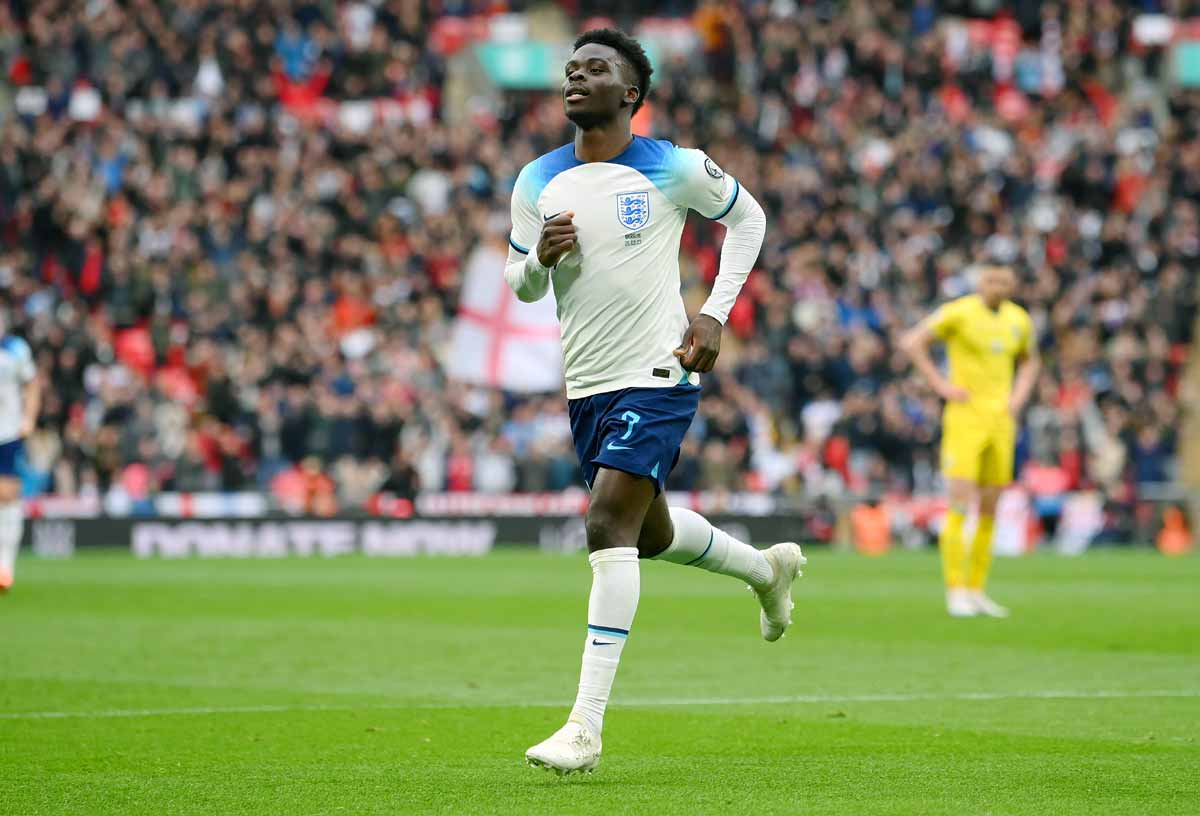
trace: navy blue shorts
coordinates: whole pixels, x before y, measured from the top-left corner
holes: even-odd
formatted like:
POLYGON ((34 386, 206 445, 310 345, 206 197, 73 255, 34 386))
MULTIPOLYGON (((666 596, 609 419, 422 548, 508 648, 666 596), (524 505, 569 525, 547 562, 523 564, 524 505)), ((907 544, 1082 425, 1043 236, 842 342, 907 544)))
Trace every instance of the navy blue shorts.
POLYGON ((592 487, 598 467, 604 466, 647 478, 654 482, 657 493, 665 489, 667 477, 678 461, 680 447, 699 405, 700 385, 678 385, 665 388, 629 388, 568 401, 569 415, 574 442, 586 485, 592 487))
POLYGON ((18 478, 18 462, 23 452, 23 440, 17 439, 0 445, 0 478, 18 478))

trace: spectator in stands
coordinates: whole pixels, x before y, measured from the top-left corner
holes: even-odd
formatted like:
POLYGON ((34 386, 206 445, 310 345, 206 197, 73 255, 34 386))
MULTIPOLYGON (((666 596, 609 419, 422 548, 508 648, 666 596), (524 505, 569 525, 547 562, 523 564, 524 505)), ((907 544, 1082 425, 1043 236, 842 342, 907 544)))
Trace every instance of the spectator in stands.
MULTIPOLYGON (((46 1, 0 7, 0 265, 0 283, 50 385, 40 425, 57 439, 37 466, 53 492, 108 491, 144 465, 147 485, 185 491, 250 489, 275 484, 288 507, 330 512, 336 501, 356 506, 376 487, 409 498, 418 490, 555 490, 578 482, 558 400, 486 394, 468 399, 441 367, 467 257, 504 218, 515 173, 525 161, 569 138, 545 112, 554 94, 508 94, 490 107, 470 98, 449 102, 448 48, 429 5, 410 0, 300 4, 288 15, 271 3, 200 0, 186 4, 46 1)), ((1170 479, 1179 374, 1197 306, 1200 253, 1200 92, 1169 83, 1162 53, 1133 44, 1132 5, 1018 4, 1015 15, 963 22, 938 3, 851 0, 843 5, 692 2, 663 5, 689 22, 683 48, 662 44, 646 125, 654 135, 701 147, 758 193, 769 215, 767 244, 726 331, 726 346, 691 437, 675 486, 804 494, 929 487, 938 408, 891 353, 897 332, 939 300, 963 293, 974 265, 990 258, 1015 265, 1048 367, 1022 432, 1031 463, 1064 469, 1070 485, 1170 479), (1000 47, 1015 32, 1016 54, 1000 47)), ((716 249, 709 231, 685 232, 684 298, 695 305, 716 273, 716 249)))

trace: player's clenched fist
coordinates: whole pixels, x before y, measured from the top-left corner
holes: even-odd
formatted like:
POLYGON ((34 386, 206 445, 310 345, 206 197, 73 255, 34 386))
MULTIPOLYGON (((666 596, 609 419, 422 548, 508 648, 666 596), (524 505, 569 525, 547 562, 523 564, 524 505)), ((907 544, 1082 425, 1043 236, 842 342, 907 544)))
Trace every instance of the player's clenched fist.
POLYGON ((682 339, 680 345, 673 353, 680 361, 682 368, 690 372, 708 373, 712 370, 720 351, 722 332, 722 324, 709 315, 700 314, 691 322, 682 339))
POLYGON ((554 267, 575 245, 577 238, 576 228, 572 221, 574 213, 568 211, 556 215, 544 221, 536 250, 537 258, 545 267, 554 267))

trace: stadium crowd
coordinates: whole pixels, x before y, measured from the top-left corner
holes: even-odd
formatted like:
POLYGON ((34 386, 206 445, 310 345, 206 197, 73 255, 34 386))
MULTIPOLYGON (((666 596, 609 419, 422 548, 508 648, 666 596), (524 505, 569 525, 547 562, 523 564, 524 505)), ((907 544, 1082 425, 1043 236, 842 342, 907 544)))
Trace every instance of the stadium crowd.
MULTIPOLYGON (((11 1, 0 15, 0 276, 13 329, 30 339, 47 390, 39 428, 27 449, 30 488, 65 494, 270 488, 319 508, 358 506, 380 491, 410 498, 417 490, 556 490, 579 482, 562 397, 485 393, 448 382, 442 367, 464 270, 504 251, 511 186, 522 164, 571 138, 556 93, 506 92, 500 105, 451 118, 444 92, 450 49, 431 33, 448 18, 498 12, 505 3, 458 1, 91 0, 11 1), (316 114, 323 101, 370 98, 395 102, 395 120, 364 129, 316 114)), ((1046 492, 1096 484, 1115 492, 1172 478, 1179 379, 1196 309, 1200 237, 1200 95, 1168 84, 1162 50, 1133 43, 1132 5, 1106 1, 1021 4, 1017 15, 957 22, 933 2, 748 2, 673 2, 699 47, 661 50, 647 127, 657 137, 704 148, 764 204, 770 225, 758 268, 745 288, 671 486, 814 495, 885 489, 934 490, 940 406, 896 351, 896 335, 936 304, 969 290, 971 266, 987 260, 1013 264, 1022 279, 1020 300, 1032 313, 1047 367, 1023 422, 1019 457, 1028 483, 1046 492)), ((722 230, 695 219, 684 234, 684 299, 695 311, 715 275, 722 230)), ((562 34, 567 41, 592 9, 567 3, 562 34)))

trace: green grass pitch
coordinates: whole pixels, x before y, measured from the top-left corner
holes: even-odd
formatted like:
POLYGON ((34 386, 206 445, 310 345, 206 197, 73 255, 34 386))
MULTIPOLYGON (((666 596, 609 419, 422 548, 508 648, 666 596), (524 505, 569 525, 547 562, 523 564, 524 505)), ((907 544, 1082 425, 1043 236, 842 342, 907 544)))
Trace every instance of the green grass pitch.
POLYGON ((0 814, 606 814, 1200 814, 1200 559, 1167 560, 1155 555, 1098 553, 1071 560, 1044 555, 997 564, 993 593, 1016 612, 1009 621, 947 619, 942 610, 936 558, 928 554, 869 559, 817 551, 797 585, 796 626, 776 645, 759 640, 755 599, 733 580, 665 563, 643 564, 641 603, 607 716, 604 759, 596 776, 562 780, 522 765, 523 750, 562 724, 577 677, 590 575, 585 558, 509 553, 474 559, 138 562, 118 554, 87 554, 65 562, 22 561, 15 593, 0 599, 0 814))

